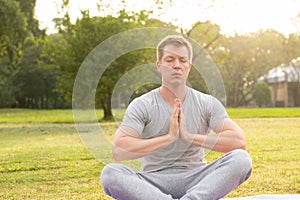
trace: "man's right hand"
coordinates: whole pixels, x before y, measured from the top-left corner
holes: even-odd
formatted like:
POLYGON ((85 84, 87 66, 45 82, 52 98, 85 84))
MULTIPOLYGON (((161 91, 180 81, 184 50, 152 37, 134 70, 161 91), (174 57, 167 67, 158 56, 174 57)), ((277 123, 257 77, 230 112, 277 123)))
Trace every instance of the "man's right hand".
POLYGON ((173 138, 175 142, 179 137, 180 130, 180 126, 181 108, 181 103, 180 99, 175 99, 174 105, 173 112, 170 118, 170 123, 169 136, 173 138))

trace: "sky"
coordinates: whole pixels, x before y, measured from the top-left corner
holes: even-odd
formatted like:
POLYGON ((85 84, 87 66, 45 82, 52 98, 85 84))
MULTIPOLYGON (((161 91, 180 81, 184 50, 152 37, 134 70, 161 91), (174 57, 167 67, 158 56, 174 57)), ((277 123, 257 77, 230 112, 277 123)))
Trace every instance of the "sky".
MULTIPOLYGON (((274 29, 286 35, 296 32, 300 32, 300 19, 297 25, 292 21, 300 12, 300 0, 206 0, 197 1, 193 0, 173 0, 171 5, 165 3, 163 9, 157 10, 157 6, 153 0, 126 0, 126 9, 138 11, 143 9, 146 10, 153 10, 153 15, 158 16, 164 21, 171 22, 186 29, 190 28, 192 24, 198 21, 210 21, 219 25, 221 29, 221 33, 228 35, 232 35, 236 33, 241 34, 245 34, 267 29, 274 29)), ((36 0, 36 17, 39 19, 41 28, 47 28, 47 32, 51 33, 55 32, 52 18, 60 16, 58 11, 61 11, 60 0, 36 0)), ((100 12, 97 9, 97 4, 100 0, 70 0, 69 13, 72 21, 75 22, 76 18, 80 17, 80 9, 89 9, 92 16, 99 15, 100 12)), ((108 13, 118 10, 121 0, 102 0, 104 6, 103 10, 108 13)))

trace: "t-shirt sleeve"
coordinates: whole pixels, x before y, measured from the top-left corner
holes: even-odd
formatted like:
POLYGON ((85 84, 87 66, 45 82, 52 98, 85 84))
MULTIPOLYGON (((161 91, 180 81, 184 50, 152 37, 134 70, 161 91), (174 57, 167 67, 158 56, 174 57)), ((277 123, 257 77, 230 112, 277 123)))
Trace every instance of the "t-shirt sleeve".
POLYGON ((208 101, 209 105, 208 104, 209 111, 208 109, 209 121, 209 128, 214 130, 218 124, 224 120, 224 119, 229 117, 227 113, 225 108, 219 100, 212 96, 210 96, 210 100, 208 101))
POLYGON ((146 123, 146 106, 138 99, 134 99, 129 105, 126 110, 123 120, 120 126, 124 126, 129 127, 133 129, 141 136, 141 134, 143 130, 146 123))

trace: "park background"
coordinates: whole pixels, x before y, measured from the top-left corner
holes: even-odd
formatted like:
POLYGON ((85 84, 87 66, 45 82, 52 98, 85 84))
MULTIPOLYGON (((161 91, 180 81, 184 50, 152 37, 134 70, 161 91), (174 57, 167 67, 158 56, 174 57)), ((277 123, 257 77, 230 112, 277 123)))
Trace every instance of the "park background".
MULTIPOLYGON (((144 8, 139 10, 129 9, 128 5, 133 2, 124 0, 116 3, 101 1, 94 5, 97 14, 82 9, 75 21, 71 16, 71 1, 61 1, 56 10, 60 13, 53 20, 56 29, 43 28, 37 16, 36 4, 43 5, 42 1, 0 0, 0 112, 0 165, 0 199, 110 199, 104 195, 100 185, 99 176, 104 163, 94 158, 85 147, 76 131, 72 114, 72 91, 77 72, 86 56, 101 42, 120 32, 136 28, 161 27, 176 31, 192 39, 204 49, 217 65, 223 79, 227 97, 226 104, 228 113, 244 130, 248 144, 248 150, 254 161, 254 174, 248 182, 228 196, 242 196, 266 193, 270 194, 281 193, 300 193, 299 167, 300 161, 298 148, 300 143, 300 60, 300 6, 294 16, 289 19, 295 30, 287 33, 275 29, 262 27, 252 32, 237 32, 226 33, 222 26, 206 18, 195 19, 188 27, 180 19, 189 18, 188 11, 182 12, 176 10, 177 15, 166 19, 164 14, 180 1, 152 1, 151 11, 144 8)), ((114 120, 122 118, 122 111, 127 106, 119 95, 117 100, 112 97, 114 86, 124 73, 139 65, 155 62, 155 49, 143 49, 122 55, 109 66, 99 81, 95 101, 99 122, 110 140, 117 126, 114 120)), ((189 81, 191 86, 205 93, 209 92, 201 75, 192 72, 189 81)), ((197 7, 192 9, 198 12, 212 12, 219 1, 198 1, 197 7)), ((125 91, 133 98, 157 86, 153 84, 147 84, 132 91, 125 91)), ((252 7, 258 9, 263 5, 266 18, 277 18, 269 12, 276 3, 265 4, 253 3, 252 7)), ((248 17, 252 23, 260 23, 254 13, 248 17)), ((211 153, 207 156, 208 162, 220 155, 216 153, 211 153)), ((240 21, 240 24, 230 24, 234 26, 247 25, 248 21, 240 21)), ((280 12, 291 12, 282 5, 280 12)), ((283 1, 286 5, 291 1, 283 1)), ((141 72, 140 76, 148 76, 141 72)), ((44 15, 48 12, 45 8, 44 15)))

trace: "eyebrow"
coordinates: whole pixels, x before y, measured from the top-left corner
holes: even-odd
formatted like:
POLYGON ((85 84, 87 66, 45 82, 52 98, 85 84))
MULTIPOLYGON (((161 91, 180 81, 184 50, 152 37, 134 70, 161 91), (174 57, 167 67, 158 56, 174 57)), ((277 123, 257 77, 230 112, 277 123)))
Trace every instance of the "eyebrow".
POLYGON ((179 59, 184 59, 188 60, 188 57, 184 56, 178 56, 168 55, 164 58, 166 59, 170 58, 174 58, 179 57, 179 59))

